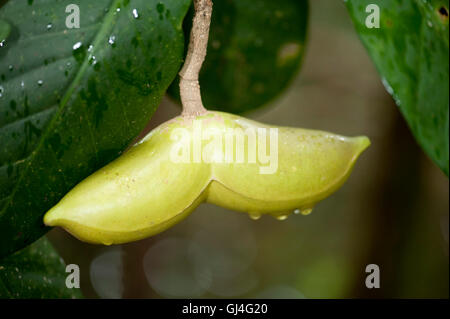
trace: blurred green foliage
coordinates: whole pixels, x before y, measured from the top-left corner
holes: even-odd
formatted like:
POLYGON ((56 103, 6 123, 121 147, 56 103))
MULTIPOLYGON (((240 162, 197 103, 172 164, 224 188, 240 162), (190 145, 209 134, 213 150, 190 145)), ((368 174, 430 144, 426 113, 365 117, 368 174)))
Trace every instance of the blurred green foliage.
MULTIPOLYGON (((298 72, 306 49, 306 38, 308 23, 308 0, 215 0, 211 24, 207 55, 201 70, 199 79, 202 90, 202 97, 204 105, 208 109, 234 113, 243 113, 260 107, 267 104, 284 92, 298 72)), ((191 30, 193 12, 192 7, 190 13, 184 21, 184 29, 187 41, 191 30)), ((179 100, 179 92, 178 81, 174 81, 169 90, 170 95, 179 100)))

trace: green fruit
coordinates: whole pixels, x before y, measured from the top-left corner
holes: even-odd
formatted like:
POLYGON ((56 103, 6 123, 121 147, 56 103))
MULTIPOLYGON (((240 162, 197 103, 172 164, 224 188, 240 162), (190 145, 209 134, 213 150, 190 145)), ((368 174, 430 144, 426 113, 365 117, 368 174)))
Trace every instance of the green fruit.
POLYGON ((163 231, 183 219, 201 203, 205 201, 238 211, 247 212, 254 219, 265 213, 283 219, 292 212, 309 213, 314 205, 337 190, 348 177, 357 158, 370 144, 367 137, 349 138, 325 132, 295 128, 269 126, 234 115, 220 112, 209 112, 197 117, 177 117, 159 126, 122 156, 87 178, 70 191, 63 199, 44 216, 44 224, 51 226, 61 226, 81 240, 92 243, 117 244, 143 239, 163 231), (260 139, 258 134, 257 148, 246 134, 241 151, 237 147, 237 140, 231 157, 226 158, 226 138, 222 139, 223 144, 218 143, 218 138, 230 133, 257 129, 279 133, 275 139, 269 133, 260 139), (214 132, 197 143, 195 137, 198 132, 214 132), (272 151, 277 152, 277 157, 271 156, 274 161, 262 161, 264 153, 273 155, 272 151), (264 141, 271 145, 263 152, 259 143, 264 141), (256 163, 249 160, 255 149, 257 150, 256 163), (244 157, 244 161, 237 160, 237 151, 244 157), (203 153, 199 161, 198 150, 203 153))

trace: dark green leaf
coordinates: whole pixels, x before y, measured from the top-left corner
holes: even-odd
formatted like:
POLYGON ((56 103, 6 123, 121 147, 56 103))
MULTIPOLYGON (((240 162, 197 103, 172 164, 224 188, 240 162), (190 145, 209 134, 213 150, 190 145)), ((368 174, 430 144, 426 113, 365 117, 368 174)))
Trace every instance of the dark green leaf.
POLYGON ((0 10, 0 19, 11 25, 11 31, 0 51, 0 257, 15 251, 40 237, 47 229, 42 222, 42 215, 77 183, 97 169, 118 156, 147 123, 168 86, 173 80, 181 64, 184 44, 182 22, 191 0, 167 0, 163 2, 155 0, 79 0, 81 29, 67 29, 65 7, 74 1, 14 0, 6 3, 0 10))
MULTIPOLYGON (((308 0, 216 0, 214 3, 208 53, 200 74, 203 102, 208 109, 213 109, 236 113, 240 113, 260 107, 279 95, 288 85, 299 69, 304 51, 307 26, 308 8, 308 0)), ((170 94, 178 99, 178 83, 174 83, 170 89, 170 94)), ((184 27, 185 33, 189 34, 192 19, 186 18, 184 27)))
POLYGON ((7 37, 9 34, 11 30, 10 26, 6 21, 0 20, 0 42, 4 41, 7 37))
POLYGON ((449 34, 448 14, 449 0, 433 0, 429 1, 419 0, 404 1, 400 0, 388 0, 376 2, 380 9, 380 28, 367 28, 365 22, 367 15, 366 6, 374 2, 370 0, 347 0, 347 6, 356 28, 359 34, 381 75, 386 89, 391 93, 420 145, 439 167, 448 175, 449 163, 449 34))
POLYGON ((68 289, 65 282, 69 273, 66 273, 66 268, 64 263, 47 239, 44 237, 31 245, 12 255, 0 260, 0 298, 81 298, 82 296, 80 290, 76 288, 68 289))

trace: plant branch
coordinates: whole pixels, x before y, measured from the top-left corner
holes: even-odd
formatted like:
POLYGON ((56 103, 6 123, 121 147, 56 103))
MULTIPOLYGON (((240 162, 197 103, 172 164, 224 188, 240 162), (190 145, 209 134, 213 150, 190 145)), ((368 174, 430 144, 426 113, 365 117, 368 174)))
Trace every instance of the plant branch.
POLYGON ((180 95, 183 108, 182 116, 187 117, 197 116, 207 112, 202 103, 199 81, 199 72, 206 55, 208 40, 212 9, 212 0, 194 0, 195 15, 194 15, 187 55, 183 67, 179 73, 180 77, 180 95))

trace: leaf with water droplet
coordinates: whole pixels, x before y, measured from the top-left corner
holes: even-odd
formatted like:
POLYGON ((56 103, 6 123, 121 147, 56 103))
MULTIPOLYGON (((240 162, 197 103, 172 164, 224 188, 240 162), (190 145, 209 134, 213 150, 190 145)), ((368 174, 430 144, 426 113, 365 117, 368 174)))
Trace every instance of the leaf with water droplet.
POLYGON ((41 1, 35 1, 30 8, 27 1, 9 1, 0 6, 0 21, 11 21, 15 24, 13 29, 3 22, 0 27, 2 34, 9 34, 7 41, 0 49, 0 224, 0 258, 36 240, 48 230, 42 223, 42 215, 69 190, 74 184, 119 155, 145 125, 155 110, 168 85, 173 81, 181 64, 184 48, 184 38, 180 27, 190 4, 190 0, 164 0, 164 6, 172 12, 170 20, 160 21, 156 7, 159 0, 133 0, 133 6, 116 13, 116 9, 123 0, 80 0, 75 3, 80 7, 80 29, 68 29, 64 23, 66 3, 62 1, 47 5, 41 1), (131 54, 129 40, 137 34, 145 42, 145 50, 137 50, 131 54), (125 82, 119 70, 126 70, 133 81, 125 82), (7 178, 8 162, 14 166, 12 175, 7 178), (135 19, 131 13, 133 8, 144 19, 135 19), (10 100, 15 100, 15 111, 10 110, 10 100), (111 35, 115 36, 114 43, 110 43, 111 35), (153 44, 151 48, 146 47, 149 42, 153 44), (149 63, 154 58, 153 66, 149 63), (160 37, 165 41, 159 42, 160 37))
POLYGON ((66 278, 68 274, 64 263, 47 238, 43 237, 28 247, 0 261, 0 299, 13 298, 27 299, 62 298, 83 298, 80 289, 68 289, 66 285, 66 278))
POLYGON ((379 72, 386 90, 391 94, 420 146, 441 169, 448 177, 449 167, 449 44, 448 1, 439 0, 421 1, 388 0, 377 2, 380 9, 380 28, 368 28, 365 23, 368 14, 364 9, 374 1, 368 0, 347 0, 346 4, 351 17, 362 41, 367 49, 379 72))

